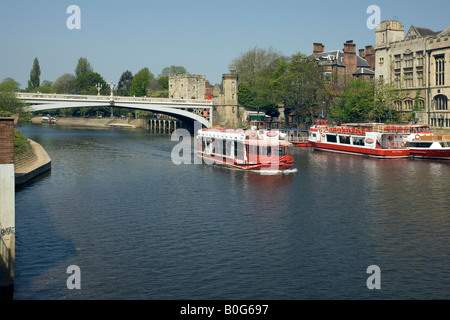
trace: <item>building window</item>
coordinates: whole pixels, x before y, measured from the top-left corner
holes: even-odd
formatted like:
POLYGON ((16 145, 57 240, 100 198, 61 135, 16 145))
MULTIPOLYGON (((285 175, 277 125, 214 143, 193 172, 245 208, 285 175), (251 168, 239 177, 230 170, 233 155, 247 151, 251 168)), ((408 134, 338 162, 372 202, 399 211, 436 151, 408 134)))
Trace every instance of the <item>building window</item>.
POLYGON ((418 51, 417 53, 416 51, 417 66, 423 66, 423 51, 418 51))
POLYGON ((440 86, 441 85, 445 85, 445 81, 444 77, 445 67, 444 55, 437 55, 439 56, 435 56, 436 68, 436 85, 440 86))
POLYGON ((397 88, 401 88, 401 74, 397 72, 396 72, 394 77, 395 87, 397 88))
POLYGON ((422 87, 420 86, 424 86, 423 71, 417 71, 417 86, 422 87))
POLYGON ((398 112, 399 111, 402 109, 402 102, 397 100, 397 101, 394 102, 394 103, 398 112))
POLYGON ((412 68, 413 66, 413 54, 411 53, 409 54, 404 54, 405 69, 406 68, 412 68))
POLYGON ((444 95, 438 95, 434 98, 435 104, 435 110, 448 110, 448 100, 446 96, 444 95))
POLYGON ((413 109, 413 101, 411 100, 406 100, 405 103, 405 110, 409 111, 413 109))
POLYGON ((400 69, 401 67, 401 55, 395 55, 394 58, 394 68, 396 69, 400 69))
POLYGON ((413 72, 405 72, 405 87, 409 88, 413 87, 413 72))

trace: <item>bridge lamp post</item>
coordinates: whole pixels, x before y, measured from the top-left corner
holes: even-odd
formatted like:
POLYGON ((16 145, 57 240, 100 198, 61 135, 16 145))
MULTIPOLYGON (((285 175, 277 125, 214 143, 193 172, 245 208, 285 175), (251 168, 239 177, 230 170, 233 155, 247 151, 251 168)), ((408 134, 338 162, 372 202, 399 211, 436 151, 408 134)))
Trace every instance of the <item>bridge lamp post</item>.
POLYGON ((113 95, 114 88, 116 84, 111 81, 109 85, 111 90, 110 91, 110 97, 111 113, 111 118, 113 118, 113 113, 114 97, 114 93, 113 95))
POLYGON ((101 83, 97 83, 96 86, 96 87, 98 91, 98 96, 100 96, 100 91, 102 88, 102 84, 101 83))

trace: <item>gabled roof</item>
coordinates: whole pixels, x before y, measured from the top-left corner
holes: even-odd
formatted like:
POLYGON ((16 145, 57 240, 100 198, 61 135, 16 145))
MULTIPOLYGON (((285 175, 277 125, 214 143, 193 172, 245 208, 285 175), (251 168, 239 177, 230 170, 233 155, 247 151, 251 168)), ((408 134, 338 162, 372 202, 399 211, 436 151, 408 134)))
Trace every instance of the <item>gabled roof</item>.
POLYGON ((414 39, 418 37, 427 37, 429 36, 434 37, 440 33, 441 31, 436 32, 428 28, 416 27, 413 25, 411 25, 411 26, 407 33, 405 37, 405 39, 414 39))

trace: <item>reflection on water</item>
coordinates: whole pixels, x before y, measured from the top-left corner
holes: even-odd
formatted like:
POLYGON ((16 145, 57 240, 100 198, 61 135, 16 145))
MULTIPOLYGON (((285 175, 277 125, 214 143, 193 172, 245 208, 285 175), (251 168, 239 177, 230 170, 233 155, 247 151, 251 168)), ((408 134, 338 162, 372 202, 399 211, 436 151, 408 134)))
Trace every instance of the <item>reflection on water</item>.
POLYGON ((289 172, 271 175, 207 165, 191 164, 173 165, 170 155, 174 145, 169 136, 140 131, 97 130, 35 126, 20 127, 25 135, 43 145, 52 159, 52 174, 16 192, 16 299, 398 299, 441 299, 449 296, 450 278, 447 270, 450 248, 447 190, 450 173, 448 162, 397 160, 380 160, 318 152, 302 148, 294 149, 295 167, 289 172), (73 263, 81 268, 82 290, 68 290, 66 268, 73 263), (367 290, 367 267, 374 264, 381 268, 382 290, 367 290))

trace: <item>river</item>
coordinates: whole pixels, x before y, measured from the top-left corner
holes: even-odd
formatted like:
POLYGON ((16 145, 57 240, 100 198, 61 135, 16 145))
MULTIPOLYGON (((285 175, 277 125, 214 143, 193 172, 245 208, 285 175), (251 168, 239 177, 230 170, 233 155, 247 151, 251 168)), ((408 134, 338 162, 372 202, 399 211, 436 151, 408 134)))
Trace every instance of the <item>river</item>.
POLYGON ((16 258, 14 299, 137 299, 141 300, 192 299, 258 299, 289 300, 320 299, 448 299, 450 295, 450 214, 449 210, 450 162, 417 160, 381 160, 319 152, 303 148, 294 149, 294 169, 286 173, 272 175, 235 170, 204 164, 173 164, 170 153, 178 141, 171 141, 171 135, 153 133, 143 130, 97 129, 35 125, 19 126, 24 135, 42 145, 52 159, 52 172, 16 191, 16 258), (78 265, 80 289, 68 289, 68 266, 78 265), (368 289, 369 266, 378 266, 380 289, 368 289))

